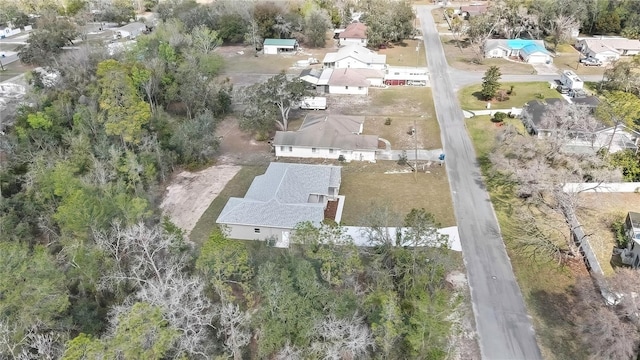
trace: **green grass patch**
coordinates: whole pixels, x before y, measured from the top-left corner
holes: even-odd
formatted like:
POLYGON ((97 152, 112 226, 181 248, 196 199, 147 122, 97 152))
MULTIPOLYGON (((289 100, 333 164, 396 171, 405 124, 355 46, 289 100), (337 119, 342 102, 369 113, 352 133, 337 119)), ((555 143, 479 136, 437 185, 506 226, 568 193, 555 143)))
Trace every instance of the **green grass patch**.
POLYGON ((423 67, 427 66, 424 44, 421 40, 404 40, 404 41, 390 45, 387 49, 380 49, 377 53, 387 56, 386 61, 387 64, 393 66, 400 66, 423 67), (415 51, 417 47, 419 51, 415 51))
MULTIPOLYGON (((539 256, 535 258, 522 250, 518 240, 517 227, 511 215, 515 207, 525 205, 514 196, 513 189, 505 179, 492 171, 488 156, 494 146, 496 136, 500 128, 491 123, 489 115, 468 119, 466 123, 469 134, 473 142, 500 226, 505 243, 515 274, 534 324, 540 347, 545 359, 566 359, 589 358, 587 353, 571 315, 573 306, 577 300, 573 292, 576 279, 568 267, 561 267, 551 259, 539 256)), ((522 128, 518 120, 509 118, 506 122, 522 128)), ((577 263, 578 267, 584 269, 583 264, 577 263)))
POLYGON ((435 111, 433 103, 431 89, 426 87, 396 86, 383 89, 371 89, 369 94, 371 98, 371 103, 367 111, 367 115, 375 115, 375 114, 392 116, 400 114, 405 115, 412 114, 418 116, 424 115, 424 117, 435 116, 435 111))
POLYGON ((209 236, 216 225, 216 221, 222 210, 230 197, 243 197, 250 186, 255 176, 263 174, 266 170, 267 165, 256 165, 252 166, 244 166, 239 171, 226 185, 219 195, 214 199, 195 225, 189 236, 191 240, 198 244, 202 244, 209 236))
POLYGON ((413 208, 424 208, 433 215, 442 226, 455 226, 455 220, 450 190, 445 168, 435 164, 423 171, 416 173, 398 173, 408 170, 408 166, 401 166, 389 161, 372 164, 365 164, 353 162, 345 165, 342 171, 342 179, 340 193, 346 197, 342 221, 343 225, 362 225, 361 221, 364 215, 368 213, 374 203, 381 203, 390 204, 393 209, 404 216, 413 208))
MULTIPOLYGON (((509 95, 509 99, 501 102, 496 100, 491 101, 491 109, 509 109, 513 107, 521 108, 529 101, 537 99, 540 93, 542 98, 561 98, 560 93, 555 89, 551 89, 548 82, 528 82, 526 83, 501 83, 501 89, 505 90, 509 90, 512 85, 514 86, 513 91, 516 93, 509 95)), ((487 101, 483 99, 480 93, 481 89, 481 84, 476 84, 464 88, 460 90, 458 95, 462 108, 466 110, 479 110, 486 109, 487 101)))

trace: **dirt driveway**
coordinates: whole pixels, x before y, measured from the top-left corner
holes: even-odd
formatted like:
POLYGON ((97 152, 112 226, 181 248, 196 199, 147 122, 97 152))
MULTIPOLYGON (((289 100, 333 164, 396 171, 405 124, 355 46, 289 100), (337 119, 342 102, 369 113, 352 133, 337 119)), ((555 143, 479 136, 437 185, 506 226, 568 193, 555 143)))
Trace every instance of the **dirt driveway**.
POLYGON ((185 231, 187 236, 205 211, 226 185, 236 175, 243 165, 255 165, 270 162, 273 157, 270 151, 270 145, 266 142, 255 141, 249 134, 242 132, 238 127, 236 118, 229 117, 218 125, 217 134, 221 137, 220 154, 216 164, 198 172, 183 171, 177 175, 166 189, 163 201, 160 207, 167 216, 179 227, 185 231))

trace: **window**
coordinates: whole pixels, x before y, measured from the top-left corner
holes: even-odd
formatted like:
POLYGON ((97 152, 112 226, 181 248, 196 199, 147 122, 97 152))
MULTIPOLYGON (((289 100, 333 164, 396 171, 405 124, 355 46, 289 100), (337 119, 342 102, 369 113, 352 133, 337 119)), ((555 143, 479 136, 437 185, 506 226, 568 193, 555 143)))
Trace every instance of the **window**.
POLYGON ((347 86, 345 86, 345 89, 349 89, 349 87, 347 86))
POLYGON ((362 90, 364 88, 362 87, 358 87, 358 90, 362 90))
POLYGON ((334 150, 330 148, 329 151, 330 155, 331 154, 335 151, 334 150))
POLYGON ((289 152, 292 152, 293 151, 291 145, 289 148, 289 152))
POLYGON ((316 150, 316 148, 312 148, 312 153, 316 153, 317 148, 316 150))
POLYGON ((260 228, 254 228, 254 233, 260 233, 260 231, 261 233, 260 228))
POLYGON ((280 146, 280 151, 285 151, 285 146, 280 146))

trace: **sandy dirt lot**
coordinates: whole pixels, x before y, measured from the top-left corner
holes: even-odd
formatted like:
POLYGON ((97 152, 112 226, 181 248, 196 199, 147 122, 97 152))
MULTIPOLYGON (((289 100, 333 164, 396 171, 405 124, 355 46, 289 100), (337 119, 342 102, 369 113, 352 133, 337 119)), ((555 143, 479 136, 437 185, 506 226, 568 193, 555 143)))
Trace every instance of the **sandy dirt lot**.
POLYGON ((258 164, 269 162, 272 158, 269 144, 265 142, 257 142, 238 128, 236 119, 229 117, 217 126, 217 135, 222 138, 219 151, 221 155, 217 159, 217 164, 198 172, 183 171, 177 175, 166 189, 164 198, 161 207, 166 215, 170 217, 175 224, 186 232, 187 236, 205 211, 226 185, 237 173, 241 169, 241 165, 258 164))

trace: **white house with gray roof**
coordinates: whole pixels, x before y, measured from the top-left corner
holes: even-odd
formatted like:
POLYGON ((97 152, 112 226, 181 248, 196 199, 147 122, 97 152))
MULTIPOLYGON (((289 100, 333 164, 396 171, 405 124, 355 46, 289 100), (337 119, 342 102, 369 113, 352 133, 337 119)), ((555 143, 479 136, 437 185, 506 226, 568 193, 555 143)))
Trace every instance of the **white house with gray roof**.
POLYGON ((341 167, 337 166, 315 165, 280 163, 271 163, 264 174, 256 177, 247 192, 244 198, 230 198, 216 221, 217 224, 226 226, 229 238, 248 240, 273 240, 277 242, 288 242, 290 232, 299 223, 308 221, 317 226, 325 219, 325 211, 330 201, 337 201, 341 180, 341 167))
POLYGON ((365 117, 361 116, 331 115, 324 115, 310 114, 305 117, 303 123, 298 131, 277 131, 273 141, 276 157, 316 158, 325 159, 339 159, 341 155, 345 161, 366 161, 375 162, 378 145, 378 135, 362 135, 365 117))
POLYGON ((333 69, 346 68, 371 69, 382 70, 386 69, 386 55, 381 55, 362 46, 353 44, 355 45, 349 45, 339 49, 337 52, 327 53, 323 60, 323 66, 326 68, 335 68, 333 69))

